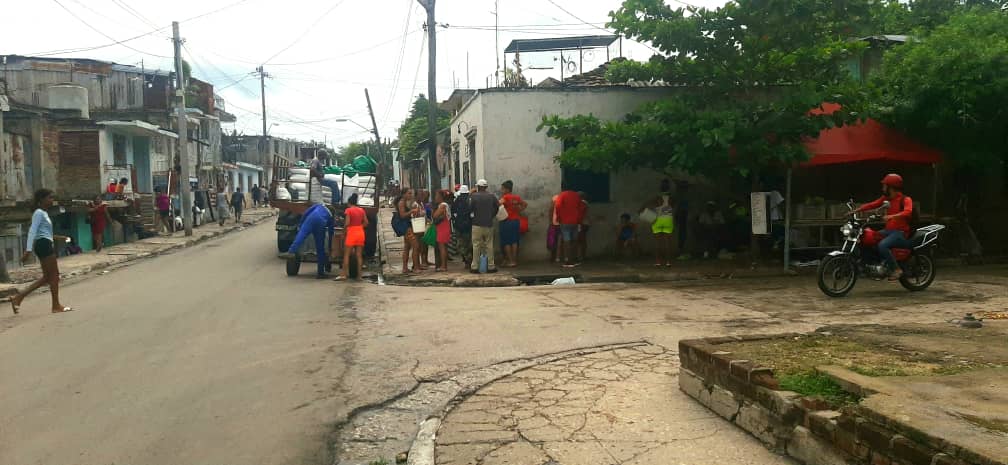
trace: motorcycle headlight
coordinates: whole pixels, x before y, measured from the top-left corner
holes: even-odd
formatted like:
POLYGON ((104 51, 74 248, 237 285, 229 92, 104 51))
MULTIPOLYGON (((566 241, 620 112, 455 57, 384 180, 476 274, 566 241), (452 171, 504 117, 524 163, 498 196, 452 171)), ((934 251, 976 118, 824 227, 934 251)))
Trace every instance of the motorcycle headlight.
POLYGON ((848 237, 852 234, 853 230, 853 227, 848 223, 843 225, 840 229, 840 230, 843 235, 843 236, 848 237))

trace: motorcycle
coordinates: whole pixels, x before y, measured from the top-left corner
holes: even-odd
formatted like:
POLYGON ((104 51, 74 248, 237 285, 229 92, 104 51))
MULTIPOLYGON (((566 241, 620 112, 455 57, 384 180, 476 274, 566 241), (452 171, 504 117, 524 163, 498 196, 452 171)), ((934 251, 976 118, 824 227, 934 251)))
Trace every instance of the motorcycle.
MULTIPOLYGON (((840 229, 845 241, 840 249, 829 253, 821 262, 818 268, 818 286, 823 293, 831 297, 843 297, 853 289, 859 277, 866 277, 877 280, 887 279, 888 271, 885 263, 877 250, 878 243, 884 238, 867 224, 880 220, 890 204, 887 200, 883 206, 864 217, 857 213, 855 204, 851 201, 846 204, 851 213, 849 219, 840 229)), ((938 240, 940 232, 945 229, 944 225, 935 224, 918 228, 910 238, 911 248, 907 249, 894 248, 891 250, 898 265, 904 271, 899 281, 905 289, 914 292, 923 291, 931 285, 935 278, 936 270, 933 252, 938 240)))

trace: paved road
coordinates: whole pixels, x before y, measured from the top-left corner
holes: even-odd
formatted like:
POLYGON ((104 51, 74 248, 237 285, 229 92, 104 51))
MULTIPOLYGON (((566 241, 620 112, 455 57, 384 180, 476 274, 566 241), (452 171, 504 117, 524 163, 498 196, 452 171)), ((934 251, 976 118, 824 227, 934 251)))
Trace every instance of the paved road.
MULTIPOLYGON (((417 429, 416 421, 439 407, 429 399, 415 399, 412 412, 393 412, 394 422, 341 425, 351 412, 368 405, 383 407, 424 383, 433 383, 496 363, 584 347, 643 340, 673 351, 681 338, 744 333, 807 330, 829 323, 892 322, 942 322, 971 310, 1002 309, 1008 304, 1008 269, 1002 267, 941 274, 933 289, 913 295, 892 284, 863 282, 848 299, 825 299, 808 278, 715 281, 653 286, 609 285, 491 289, 414 288, 341 283, 284 277, 281 263, 275 259, 275 236, 269 223, 184 251, 143 262, 65 287, 65 301, 79 310, 66 315, 48 315, 45 293, 27 299, 20 317, 0 313, 0 465, 112 464, 298 464, 364 463, 405 450, 417 429)), ((765 452, 755 439, 734 434, 726 422, 722 433, 735 435, 731 449, 705 449, 695 463, 732 463, 728 453, 759 457, 765 452)), ((670 380, 659 398, 681 395, 670 380)), ((768 457, 752 463, 780 463, 779 458, 768 457)))
POLYGON ((275 257, 275 234, 268 223, 182 252, 150 260, 65 288, 63 300, 78 310, 61 316, 47 313, 47 293, 27 298, 20 317, 11 317, 5 306, 0 327, 0 464, 249 464, 322 463, 332 423, 341 411, 342 377, 347 368, 346 356, 352 345, 354 288, 314 279, 287 279, 275 257))

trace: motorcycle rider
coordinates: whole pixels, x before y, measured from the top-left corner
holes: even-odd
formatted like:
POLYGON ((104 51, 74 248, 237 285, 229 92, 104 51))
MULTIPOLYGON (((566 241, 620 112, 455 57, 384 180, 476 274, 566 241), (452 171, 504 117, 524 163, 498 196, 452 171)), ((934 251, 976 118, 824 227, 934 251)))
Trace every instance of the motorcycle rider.
POLYGON ((913 202, 911 198, 903 193, 903 178, 898 174, 892 173, 885 176, 881 181, 883 196, 872 202, 863 205, 855 211, 860 212, 881 208, 887 200, 889 205, 884 218, 886 222, 885 229, 877 233, 882 238, 877 247, 879 253, 884 260, 889 271, 889 281, 898 281, 902 275, 902 269, 898 267, 891 250, 893 248, 913 248, 909 238, 911 232, 910 221, 912 216, 913 202))

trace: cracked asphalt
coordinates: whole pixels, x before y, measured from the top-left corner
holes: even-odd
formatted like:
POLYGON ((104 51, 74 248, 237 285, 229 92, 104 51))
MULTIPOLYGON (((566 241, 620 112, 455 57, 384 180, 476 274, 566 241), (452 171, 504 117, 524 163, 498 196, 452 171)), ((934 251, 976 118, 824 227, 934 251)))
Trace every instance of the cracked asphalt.
POLYGON ((529 457, 528 464, 590 465, 589 455, 608 463, 782 463, 749 438, 684 398, 677 389, 674 349, 682 338, 763 332, 807 331, 826 324, 877 322, 944 322, 967 312, 1008 308, 1008 266, 941 270, 933 289, 914 295, 887 283, 861 282, 849 298, 834 301, 821 295, 810 277, 702 281, 657 285, 591 285, 500 288, 412 288, 285 277, 283 263, 276 259, 273 225, 264 224, 230 236, 67 285, 60 294, 76 311, 58 316, 46 312, 47 294, 32 295, 22 306, 22 315, 0 314, 0 462, 5 465, 142 463, 147 464, 368 464, 409 450, 423 420, 445 416, 434 455, 443 463, 500 463, 509 457, 529 457), (499 405, 480 418, 458 421, 490 404, 499 405))
POLYGON ((568 464, 591 465, 628 464, 783 464, 792 462, 773 454, 716 415, 678 392, 677 381, 678 367, 677 354, 660 346, 644 345, 566 358, 520 371, 484 387, 453 408, 443 422, 437 437, 435 454, 438 465, 568 464))

